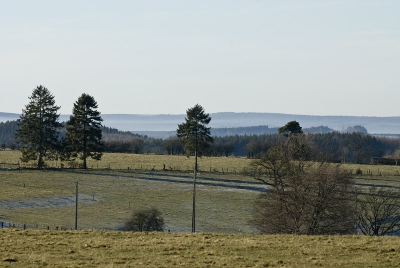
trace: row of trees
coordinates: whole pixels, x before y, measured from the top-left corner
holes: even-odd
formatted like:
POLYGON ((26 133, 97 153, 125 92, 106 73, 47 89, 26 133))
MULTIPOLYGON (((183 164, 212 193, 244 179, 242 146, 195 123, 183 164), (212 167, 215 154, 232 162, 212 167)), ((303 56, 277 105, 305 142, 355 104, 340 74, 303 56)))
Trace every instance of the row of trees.
MULTIPOLYGON (((324 151, 331 157, 330 161, 335 162, 348 163, 370 163, 373 157, 380 157, 392 158, 394 162, 400 159, 398 151, 399 145, 399 139, 379 138, 366 134, 356 132, 350 133, 329 132, 331 133, 308 134, 317 145, 320 151, 324 151)), ((166 139, 160 139, 152 138, 110 128, 102 127, 102 140, 104 144, 103 149, 106 152, 111 152, 134 153, 173 154, 177 155, 186 153, 177 136, 173 136, 166 139)), ((277 134, 270 134, 266 135, 251 135, 218 137, 214 136, 214 143, 209 146, 209 151, 204 154, 211 156, 246 156, 250 158, 260 158, 262 154, 275 145, 280 143, 284 143, 287 137, 277 134)), ((13 149, 20 149, 14 137, 18 122, 12 121, 0 124, 0 149, 10 148, 13 149)), ((61 140, 66 138, 66 124, 62 123, 63 127, 60 129, 59 138, 61 140)))
POLYGON ((17 122, 18 127, 15 135, 17 140, 21 147, 22 156, 21 161, 26 162, 33 160, 37 161, 37 168, 40 169, 44 166, 46 159, 67 159, 72 160, 76 158, 83 160, 83 168, 87 168, 86 161, 88 157, 99 160, 101 158, 103 149, 101 124, 102 120, 100 113, 96 110, 98 107, 97 103, 93 97, 87 94, 82 94, 74 104, 72 114, 66 124, 66 131, 65 138, 60 139, 60 132, 62 125, 59 121, 59 116, 58 111, 60 107, 55 105, 55 101, 54 97, 48 89, 43 86, 39 86, 32 91, 29 102, 23 110, 19 120, 17 122))
MULTIPOLYGON (((371 163, 372 157, 380 157, 399 158, 395 153, 399 146, 399 139, 379 138, 367 134, 355 133, 348 133, 330 132, 332 133, 314 134, 305 134, 313 139, 319 150, 330 156, 330 161, 344 163, 371 163)), ((203 154, 209 156, 246 156, 249 158, 260 158, 264 152, 278 144, 285 143, 288 138, 280 134, 268 134, 270 135, 237 136, 213 137, 214 142, 209 146, 209 150, 203 154)), ((176 135, 163 140, 146 137, 132 137, 130 141, 121 141, 114 139, 104 138, 105 152, 144 153, 167 154, 179 155, 185 154, 185 150, 176 135), (136 146, 141 143, 140 147, 136 146)))

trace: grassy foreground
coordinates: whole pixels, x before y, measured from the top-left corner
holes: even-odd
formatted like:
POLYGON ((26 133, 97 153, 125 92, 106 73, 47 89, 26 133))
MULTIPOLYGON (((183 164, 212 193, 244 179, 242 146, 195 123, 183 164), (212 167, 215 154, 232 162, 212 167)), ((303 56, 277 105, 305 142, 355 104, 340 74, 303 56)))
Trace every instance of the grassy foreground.
POLYGON ((334 236, 258 235, 227 235, 200 233, 196 234, 182 233, 144 233, 97 231, 44 231, 32 230, 0 229, 0 267, 42 267, 46 266, 55 267, 311 267, 315 266, 332 267, 400 267, 400 238, 394 237, 334 236))

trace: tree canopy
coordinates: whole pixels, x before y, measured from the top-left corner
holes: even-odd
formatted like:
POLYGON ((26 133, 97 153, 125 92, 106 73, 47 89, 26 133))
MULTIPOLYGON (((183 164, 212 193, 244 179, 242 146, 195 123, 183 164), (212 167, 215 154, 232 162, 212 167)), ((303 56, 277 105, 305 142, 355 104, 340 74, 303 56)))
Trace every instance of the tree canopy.
POLYGON ((99 112, 96 110, 98 107, 97 103, 93 97, 87 94, 82 94, 74 104, 72 114, 66 124, 67 133, 66 134, 66 146, 69 156, 75 157, 79 157, 79 159, 83 160, 83 168, 87 168, 86 158, 90 157, 96 160, 100 160, 102 155, 103 150, 101 125, 102 119, 99 112))
POLYGON ((194 152, 196 156, 200 156, 206 152, 213 140, 211 136, 210 130, 211 128, 206 126, 210 123, 211 119, 210 114, 205 113, 204 109, 201 105, 197 104, 191 108, 186 111, 187 115, 184 123, 178 125, 177 136, 180 140, 188 156, 194 152))
POLYGON ((285 125, 281 127, 278 129, 278 133, 286 135, 295 134, 299 134, 303 133, 302 128, 298 122, 296 121, 290 121, 285 125))
POLYGON ((62 124, 58 122, 59 116, 57 113, 60 107, 55 105, 54 97, 46 87, 40 85, 35 88, 29 98, 30 100, 23 110, 19 120, 17 121, 18 127, 15 135, 19 144, 21 145, 21 149, 22 155, 21 159, 23 162, 27 162, 31 160, 37 160, 37 168, 40 169, 43 167, 45 158, 49 159, 53 159, 57 158, 57 154, 59 142, 58 138, 59 134, 58 131, 62 124))

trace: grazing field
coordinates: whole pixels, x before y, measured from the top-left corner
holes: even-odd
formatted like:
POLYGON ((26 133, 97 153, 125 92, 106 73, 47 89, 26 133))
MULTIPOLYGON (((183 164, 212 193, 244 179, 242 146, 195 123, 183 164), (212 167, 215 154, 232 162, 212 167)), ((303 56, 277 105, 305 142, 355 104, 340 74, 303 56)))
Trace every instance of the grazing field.
MULTIPOLYGON (((0 222, 16 224, 17 229, 10 227, 0 229, 0 267, 112 267, 116 266, 129 267, 306 267, 314 266, 333 267, 400 267, 400 238, 395 237, 256 235, 256 230, 248 225, 254 200, 260 192, 266 189, 264 185, 250 177, 242 175, 240 171, 247 167, 251 160, 231 157, 211 158, 204 157, 200 159, 200 172, 197 187, 196 226, 197 234, 190 234, 191 226, 193 177, 190 166, 194 159, 181 156, 105 154, 101 162, 90 161, 88 170, 55 168, 46 170, 20 169, 8 164, 18 163, 19 151, 0 151, 0 222), (134 207, 157 207, 162 213, 166 224, 165 233, 144 233, 118 232, 134 207), (78 231, 73 231, 75 220, 75 195, 78 182, 78 231)), ((363 172, 355 178, 357 185, 367 187, 373 185, 383 187, 400 188, 399 166, 347 165, 342 166, 354 172, 359 168, 363 172)), ((50 166, 60 167, 62 163, 54 162, 50 166)))
MULTIPOLYGON (((173 232, 187 232, 191 230, 191 219, 193 179, 190 166, 194 159, 183 156, 117 154, 105 154, 100 162, 90 161, 89 170, 69 169, 52 169, 46 170, 18 169, 3 163, 17 163, 21 153, 17 151, 0 151, 0 196, 0 221, 25 225, 29 228, 53 229, 58 228, 72 229, 75 222, 75 194, 77 181, 79 194, 78 211, 78 229, 108 229, 117 230, 122 228, 124 222, 135 207, 156 207, 162 212, 166 223, 166 230, 173 232), (164 163, 166 167, 163 171, 164 163)), ((196 229, 201 232, 226 233, 256 233, 255 229, 248 225, 254 200, 261 191, 265 190, 266 186, 248 176, 241 175, 238 171, 247 167, 251 160, 243 158, 227 157, 214 158, 202 157, 200 161, 200 168, 207 169, 199 173, 197 192, 197 206, 196 229)), ((399 172, 400 167, 394 166, 350 165, 346 164, 342 167, 354 171, 360 168, 364 172, 356 178, 356 184, 366 187, 373 185, 383 187, 400 188, 400 176, 395 175, 399 172)), ((54 166, 60 166, 60 163, 54 162, 54 166)))
MULTIPOLYGON (((131 170, 154 170, 159 171, 163 170, 165 164, 165 170, 171 171, 178 170, 188 172, 193 170, 194 163, 194 159, 181 155, 159 155, 137 154, 109 153, 105 153, 100 161, 88 159, 88 169, 101 169, 124 170, 130 169, 131 170)), ((238 173, 248 166, 251 161, 250 159, 239 157, 201 157, 198 164, 200 169, 205 172, 238 173)), ((0 151, 0 163, 19 163, 19 159, 22 154, 18 151, 14 151, 7 150, 3 151, 0 151)), ((68 162, 52 161, 45 161, 51 167, 67 167, 69 166, 68 162)), ((35 165, 35 161, 28 162, 29 166, 35 165)), ((22 166, 27 165, 23 163, 20 163, 22 166)))
POLYGON ((239 234, 234 235, 201 233, 194 234, 184 233, 143 233, 100 231, 51 231, 0 229, 0 267, 7 267, 166 267, 312 267, 316 266, 329 267, 400 267, 400 238, 396 237, 336 236, 259 235, 239 234))
MULTIPOLYGON (((78 182, 79 201, 78 206, 78 229, 120 229, 134 207, 156 207, 162 212, 166 223, 166 229, 175 232, 190 231, 191 225, 192 187, 192 177, 143 173, 126 173, 109 171, 105 172, 53 171, 21 170, 23 171, 0 171, 0 182, 2 186, 0 190, 0 221, 21 223, 42 228, 48 226, 52 229, 59 227, 70 229, 74 227, 75 217, 75 202, 76 182, 78 182)), ((255 232, 247 224, 253 202, 258 193, 265 186, 256 182, 236 182, 230 179, 223 180, 219 179, 207 180, 199 178, 197 190, 197 230, 207 232, 224 232, 228 233, 247 232, 255 232), (259 191, 253 189, 258 186, 259 191)))
MULTIPOLYGON (((95 169, 128 170, 138 170, 147 171, 151 170, 158 171, 163 171, 165 164, 165 170, 170 171, 178 171, 189 172, 193 170, 194 160, 181 155, 161 155, 110 153, 105 153, 100 161, 95 161, 88 158, 88 169, 95 169)), ((199 160, 199 167, 203 172, 220 173, 232 173, 237 174, 243 171, 251 163, 252 159, 240 157, 201 157, 199 160)), ((342 164, 342 168, 350 170, 354 175, 358 169, 363 173, 358 177, 394 177, 398 176, 400 181, 400 166, 378 165, 346 164, 342 164)), ((20 162, 21 166, 27 165, 31 166, 36 164, 32 161, 27 164, 21 163, 19 159, 21 155, 20 151, 0 150, 0 168, 9 166, 4 164, 16 164, 20 162)), ((52 161, 45 162, 51 167, 68 167, 68 162, 52 161)))

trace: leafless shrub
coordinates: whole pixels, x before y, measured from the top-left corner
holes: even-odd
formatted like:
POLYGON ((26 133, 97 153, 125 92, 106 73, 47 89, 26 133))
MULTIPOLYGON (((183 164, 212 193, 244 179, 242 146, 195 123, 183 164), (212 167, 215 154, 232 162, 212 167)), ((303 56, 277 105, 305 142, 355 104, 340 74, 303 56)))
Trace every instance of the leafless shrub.
POLYGON ((159 210, 155 208, 139 208, 134 211, 129 219, 125 222, 124 226, 124 230, 129 231, 143 232, 144 231, 163 231, 164 227, 164 220, 159 210))

